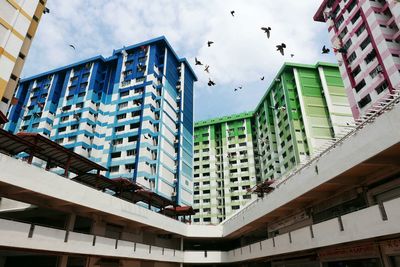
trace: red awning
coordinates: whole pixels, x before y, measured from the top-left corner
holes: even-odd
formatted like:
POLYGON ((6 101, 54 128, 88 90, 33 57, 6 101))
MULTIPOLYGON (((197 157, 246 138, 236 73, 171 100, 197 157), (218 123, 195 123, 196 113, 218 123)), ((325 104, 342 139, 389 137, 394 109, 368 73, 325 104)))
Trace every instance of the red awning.
POLYGON ((72 178, 72 180, 91 187, 101 190, 109 189, 114 191, 117 186, 115 182, 113 180, 106 177, 105 176, 92 173, 85 173, 72 178))
POLYGON ((104 171, 108 170, 106 168, 76 153, 60 145, 41 135, 37 133, 28 133, 22 132, 17 134, 17 136, 24 140, 29 142, 40 149, 34 149, 31 153, 33 156, 43 160, 49 163, 50 162, 52 166, 54 165, 60 167, 64 169, 68 168, 71 171, 77 174, 83 174, 93 170, 104 171))
POLYGON ((160 212, 168 216, 174 217, 177 216, 188 216, 195 215, 194 208, 193 210, 192 206, 179 206, 175 207, 169 207, 162 211, 160 212))
POLYGON ((0 128, 0 151, 3 151, 11 155, 16 155, 19 153, 24 152, 28 152, 33 149, 34 145, 29 142, 22 139, 15 135, 4 130, 0 128))

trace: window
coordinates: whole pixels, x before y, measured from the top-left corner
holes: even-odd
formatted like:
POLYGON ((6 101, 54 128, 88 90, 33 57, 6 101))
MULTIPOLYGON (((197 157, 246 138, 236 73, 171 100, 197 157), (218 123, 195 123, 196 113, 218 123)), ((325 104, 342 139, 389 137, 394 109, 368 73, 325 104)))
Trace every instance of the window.
POLYGON ((382 68, 379 64, 377 67, 373 69, 370 73, 371 78, 375 78, 376 76, 382 72, 382 68))
POLYGON ((119 170, 119 166, 112 166, 109 168, 110 172, 111 173, 118 172, 119 170))
POLYGON ((348 30, 346 26, 338 36, 340 39, 343 39, 344 37, 348 32, 348 30))
POLYGON ((60 132, 58 133, 62 132, 66 131, 66 127, 63 127, 59 128, 58 132, 60 132))
POLYGON ((117 120, 121 120, 126 118, 126 113, 122 114, 117 115, 117 120))
POLYGON ((353 10, 357 3, 357 1, 355 0, 351 2, 348 7, 347 10, 349 13, 353 10))
POLYGON ((358 11, 353 17, 351 20, 352 24, 356 24, 355 23, 360 17, 360 11, 358 11))
POLYGON ((349 64, 351 64, 357 57, 355 52, 354 52, 347 58, 349 59, 347 59, 349 64))
POLYGON ((232 210, 236 210, 240 209, 240 206, 232 206, 232 210))
POLYGON ((352 40, 350 39, 344 44, 343 48, 346 50, 350 49, 349 48, 352 44, 352 40))
POLYGON ((203 190, 203 194, 210 194, 210 190, 203 190))
POLYGON ((356 32, 357 37, 361 35, 365 29, 365 25, 364 24, 360 26, 356 32))
POLYGON ((125 169, 129 171, 127 172, 131 172, 135 167, 134 164, 125 164, 125 169))
POLYGON ((134 156, 135 154, 135 150, 127 150, 127 156, 134 156))
POLYGON ((344 19, 342 15, 336 22, 335 25, 336 28, 338 29, 344 21, 344 19))
POLYGON ((376 57, 376 54, 375 50, 373 50, 366 56, 365 60, 366 64, 368 64, 373 61, 376 57))
POLYGON ((121 157, 121 152, 113 152, 115 153, 111 153, 111 157, 112 159, 121 157))
POLYGON ((365 107, 365 106, 371 102, 371 98, 369 94, 363 98, 358 102, 358 106, 361 108, 365 107))
POLYGON ((76 141, 77 140, 77 136, 75 135, 76 136, 72 136, 68 137, 68 141, 76 141))
POLYGON ((79 128, 79 124, 73 124, 75 125, 71 125, 71 130, 75 130, 79 128))
POLYGON ((361 72, 361 67, 358 65, 352 72, 352 76, 355 77, 361 72))
POLYGON ((385 81, 381 84, 375 89, 378 94, 379 94, 381 93, 387 89, 388 89, 388 85, 386 81, 385 81))
POLYGON ((76 106, 76 108, 83 108, 84 104, 82 101, 81 103, 77 103, 76 106))
POLYGON ((73 99, 74 95, 70 95, 66 97, 66 100, 70 100, 73 99))
POLYGON ((239 200, 239 196, 232 196, 231 199, 231 201, 238 201, 239 200))
POLYGON ((129 96, 129 91, 124 91, 126 92, 121 92, 120 94, 120 98, 121 97, 129 96))
POLYGON ((365 80, 363 79, 364 80, 360 81, 360 83, 356 85, 354 89, 355 89, 356 92, 359 92, 366 84, 365 80))
POLYGON ((65 116, 61 117, 61 122, 67 121, 69 118, 69 116, 65 116))
POLYGON ((124 108, 128 106, 128 102, 126 102, 118 104, 118 109, 120 109, 124 108))
POLYGON ((113 140, 112 144, 114 145, 118 145, 123 143, 123 139, 121 138, 113 140))
POLYGON ((139 83, 146 81, 145 80, 145 78, 143 77, 139 78, 136 78, 136 82, 139 83))
POLYGON ((363 50, 370 44, 370 40, 369 35, 360 45, 361 49, 363 50))
POLYGON ((117 126, 119 127, 115 127, 115 132, 120 132, 125 130, 125 126, 117 126))

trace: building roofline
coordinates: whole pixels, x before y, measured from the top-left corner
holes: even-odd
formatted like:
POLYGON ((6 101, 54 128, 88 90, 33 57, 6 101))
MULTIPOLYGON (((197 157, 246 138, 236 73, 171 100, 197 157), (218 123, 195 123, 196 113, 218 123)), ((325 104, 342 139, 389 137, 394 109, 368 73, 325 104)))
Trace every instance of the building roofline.
POLYGON ((153 43, 160 42, 164 43, 172 52, 178 61, 184 63, 194 77, 195 81, 199 80, 186 58, 179 58, 175 51, 170 44, 165 36, 161 36, 159 37, 153 38, 149 40, 145 41, 132 45, 115 50, 114 51, 113 55, 120 53, 124 50, 130 50, 136 48, 153 43))
POLYGON ((254 113, 253 111, 248 111, 250 112, 244 112, 236 114, 220 117, 207 120, 204 120, 196 122, 195 123, 194 127, 200 127, 208 125, 212 125, 222 123, 236 120, 240 119, 249 118, 253 117, 254 113))
POLYGON ((35 79, 52 74, 64 70, 74 67, 91 62, 97 61, 100 60, 104 62, 113 59, 111 58, 105 59, 103 56, 99 55, 97 56, 91 57, 91 58, 79 61, 65 66, 59 67, 58 68, 35 75, 31 76, 21 79, 20 83, 21 82, 23 82, 35 79))
POLYGON ((95 61, 100 60, 104 62, 109 61, 116 59, 116 54, 120 53, 123 50, 136 48, 145 45, 157 42, 163 42, 172 52, 179 62, 183 62, 188 69, 194 77, 195 81, 199 80, 198 79, 194 71, 190 65, 186 58, 179 58, 167 40, 165 36, 155 38, 126 47, 121 48, 113 51, 112 57, 105 58, 101 55, 99 55, 83 60, 64 66, 48 71, 35 75, 21 79, 20 83, 23 82, 35 79, 52 74, 67 69, 78 66, 79 65, 84 64, 95 61))
POLYGON ((306 64, 286 62, 284 64, 273 79, 270 85, 259 102, 254 110, 237 114, 230 115, 222 117, 213 118, 213 119, 199 121, 195 123, 194 127, 198 127, 215 124, 234 120, 243 118, 252 117, 256 112, 262 104, 269 93, 269 92, 274 86, 276 82, 276 79, 280 77, 285 70, 289 67, 316 69, 321 66, 324 67, 333 67, 338 68, 338 65, 334 63, 324 62, 318 62, 314 65, 310 64, 306 64))
POLYGON ((257 111, 262 104, 269 93, 269 92, 274 86, 277 81, 276 81, 282 74, 287 68, 291 67, 304 68, 308 68, 315 69, 319 67, 319 66, 332 67, 338 67, 338 65, 334 63, 322 62, 318 62, 314 65, 310 64, 306 64, 296 63, 285 62, 273 79, 270 85, 259 102, 254 110, 254 114, 257 111))
POLYGON ((314 21, 322 22, 326 22, 325 21, 323 13, 327 4, 330 1, 328 0, 323 0, 323 1, 317 11, 313 17, 314 21))

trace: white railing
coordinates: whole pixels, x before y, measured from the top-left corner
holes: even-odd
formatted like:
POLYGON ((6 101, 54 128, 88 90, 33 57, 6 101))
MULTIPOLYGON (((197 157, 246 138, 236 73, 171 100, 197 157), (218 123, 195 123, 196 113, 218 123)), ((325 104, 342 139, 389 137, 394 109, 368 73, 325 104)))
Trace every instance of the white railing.
POLYGON ((183 262, 183 251, 134 242, 109 238, 87 234, 83 234, 65 230, 46 227, 8 220, 0 219, 0 246, 40 251, 59 252, 74 254, 76 253, 86 255, 102 256, 149 260, 168 262, 183 262))
MULTIPOLYGON (((305 169, 317 162, 320 158, 334 150, 338 146, 350 137, 355 135, 362 129, 367 125, 374 122, 374 120, 382 114, 392 109, 396 105, 400 103, 400 91, 396 91, 389 94, 381 99, 374 105, 369 108, 367 113, 363 116, 356 120, 356 125, 352 127, 349 127, 350 130, 344 132, 331 140, 327 145, 323 147, 319 150, 311 157, 305 162, 296 166, 293 170, 278 179, 277 183, 273 184, 274 188, 278 188, 284 184, 293 177, 305 169)), ((260 201, 259 197, 246 205, 236 213, 231 216, 222 222, 223 225, 226 221, 235 220, 240 216, 243 216, 245 212, 260 201)))

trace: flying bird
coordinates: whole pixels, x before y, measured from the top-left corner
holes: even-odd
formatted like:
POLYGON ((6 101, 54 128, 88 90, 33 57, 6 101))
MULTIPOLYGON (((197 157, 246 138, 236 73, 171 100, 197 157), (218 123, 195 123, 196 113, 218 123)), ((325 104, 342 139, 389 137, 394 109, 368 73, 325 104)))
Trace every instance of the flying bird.
POLYGON ((196 56, 195 59, 195 65, 203 65, 197 58, 196 56))
POLYGON ((209 78, 208 86, 211 86, 209 87, 214 86, 216 85, 215 82, 210 79, 209 78))
POLYGON ((50 12, 49 8, 45 7, 44 11, 43 9, 43 14, 50 13, 50 12))
POLYGON ((230 12, 232 16, 233 17, 234 17, 235 11, 234 10, 230 11, 230 12))
POLYGON ((212 41, 208 41, 207 44, 209 48, 214 42, 212 41))
POLYGON ((75 46, 71 44, 68 46, 72 48, 75 50, 76 50, 75 46))
POLYGON ((322 49, 322 54, 329 54, 330 53, 330 49, 326 48, 325 44, 322 49))
POLYGON ((295 55, 293 54, 292 54, 290 55, 292 59, 295 55))
POLYGON ((270 35, 271 27, 262 27, 261 30, 265 31, 263 32, 267 34, 267 38, 270 38, 270 35))
POLYGON ((283 57, 284 55, 284 49, 286 48, 286 44, 284 43, 281 44, 276 46, 277 47, 277 51, 279 51, 283 57))
POLYGON ((207 65, 206 64, 204 71, 208 73, 209 73, 209 67, 211 66, 207 65))
POLYGON ((235 93, 237 91, 239 90, 236 88, 234 88, 235 93))
POLYGON ((266 78, 263 76, 259 79, 262 81, 266 78))
POLYGON ((239 90, 243 89, 243 86, 239 86, 238 89, 241 89, 239 90))

